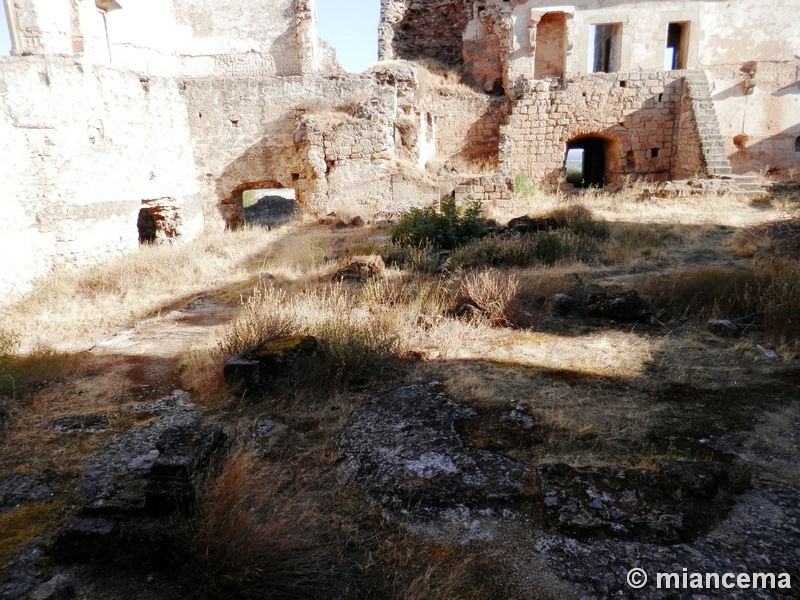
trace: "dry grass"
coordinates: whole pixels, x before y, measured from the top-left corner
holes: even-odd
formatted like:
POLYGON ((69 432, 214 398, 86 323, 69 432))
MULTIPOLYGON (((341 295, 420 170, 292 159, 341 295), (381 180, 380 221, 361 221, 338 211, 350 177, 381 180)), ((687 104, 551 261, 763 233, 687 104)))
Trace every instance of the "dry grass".
POLYGON ((42 533, 54 519, 53 509, 50 505, 43 503, 34 503, 21 506, 5 514, 0 515, 0 575, 3 575, 3 568, 10 558, 25 545, 31 542, 42 533))
POLYGON ((69 350, 90 346, 113 330, 130 325, 148 316, 156 314, 183 298, 216 289, 223 289, 264 270, 269 249, 276 239, 285 235, 291 228, 268 231, 262 228, 244 228, 235 232, 206 232, 197 239, 180 246, 142 246, 124 257, 112 260, 87 270, 61 270, 35 283, 33 290, 15 303, 1 307, 5 330, 20 335, 22 353, 41 345, 69 350))
MULTIPOLYGON (((231 302, 239 312, 216 331, 208 325, 181 374, 182 382, 225 423, 269 415, 284 431, 268 449, 248 448, 236 454, 209 484, 191 534, 198 587, 219 598, 316 598, 335 591, 340 597, 451 598, 501 598, 507 590, 493 558, 481 548, 454 548, 429 544, 383 518, 379 503, 366 499, 361 488, 336 483, 336 436, 353 410, 384 388, 436 379, 444 382, 451 397, 484 413, 508 410, 509 400, 523 401, 531 409, 533 431, 501 439, 503 453, 532 465, 558 460, 576 465, 643 464, 676 451, 650 438, 677 435, 701 437, 737 410, 719 410, 701 393, 696 403, 677 406, 686 394, 669 388, 673 383, 710 390, 766 376, 789 363, 769 363, 750 349, 765 339, 783 340, 786 347, 797 343, 800 287, 797 262, 788 258, 757 264, 747 259, 733 267, 683 264, 683 252, 690 248, 734 260, 714 219, 740 225, 772 215, 772 208, 754 208, 723 197, 716 206, 660 200, 649 203, 592 191, 575 200, 534 189, 523 200, 534 214, 560 219, 565 229, 524 238, 487 238, 456 250, 447 262, 431 248, 381 247, 389 268, 371 281, 331 284, 329 276, 354 248, 370 248, 371 229, 334 231, 317 225, 208 234, 182 248, 149 248, 87 272, 60 274, 15 306, 4 307, 8 325, 0 344, 4 355, 19 358, 42 342, 54 345, 74 338, 84 346, 118 328, 204 292, 221 305, 231 302), (227 357, 266 338, 299 332, 317 336, 325 350, 313 377, 281 394, 267 394, 254 403, 233 402, 219 375, 227 357), (554 293, 568 293, 575 286, 607 285, 606 276, 629 272, 653 266, 670 272, 640 280, 639 291, 677 316, 665 324, 643 322, 628 325, 574 315, 563 317, 547 315, 554 293), (699 330, 702 320, 714 314, 750 324, 743 340, 725 340, 699 330), (483 314, 471 319, 453 314, 452 307, 465 297, 483 314), (459 270, 454 259, 461 253, 472 271, 459 270), (256 278, 266 270, 275 278, 256 278)), ((24 406, 4 441, 0 471, 25 464, 73 482, 86 456, 108 438, 104 435, 64 437, 40 426, 50 417, 106 410, 116 431, 136 424, 114 416, 130 397, 126 358, 121 352, 42 390, 36 385, 52 377, 40 369, 30 382, 35 397, 24 406)), ((481 434, 488 444, 503 427, 499 425, 481 434)), ((31 518, 12 527, 30 535, 31 518)), ((156 329, 167 321, 155 319, 148 327, 156 329)))
POLYGON ((276 599, 318 598, 325 588, 328 566, 324 561, 325 554, 318 548, 322 516, 309 497, 292 486, 288 474, 280 465, 265 463, 257 466, 247 453, 232 456, 217 477, 208 484, 191 537, 194 554, 196 575, 201 579, 201 587, 211 598, 276 599))
POLYGON ((512 302, 519 292, 519 282, 514 274, 504 274, 496 272, 491 270, 467 274, 462 281, 459 293, 468 301, 473 303, 488 319, 492 326, 505 326, 511 324, 509 311, 512 302))

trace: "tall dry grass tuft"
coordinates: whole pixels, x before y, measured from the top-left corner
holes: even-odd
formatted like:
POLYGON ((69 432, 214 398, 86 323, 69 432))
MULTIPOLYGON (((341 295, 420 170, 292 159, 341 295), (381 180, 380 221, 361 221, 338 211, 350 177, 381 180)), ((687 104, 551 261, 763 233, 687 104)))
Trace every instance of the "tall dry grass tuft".
POLYGON ((210 364, 217 374, 226 361, 235 354, 264 340, 284 335, 312 335, 319 341, 322 351, 308 372, 287 374, 292 380, 291 389, 297 391, 304 387, 332 392, 353 387, 361 387, 379 379, 395 367, 400 356, 399 336, 389 321, 358 306, 358 294, 343 283, 332 283, 301 290, 290 296, 283 290, 269 284, 256 287, 248 298, 244 300, 241 313, 217 338, 216 343, 204 352, 196 352, 195 367, 183 378, 193 390, 213 387, 216 395, 224 389, 221 377, 210 378, 204 371, 210 364))
POLYGON ((239 598, 247 600, 320 598, 326 587, 328 566, 325 553, 320 543, 321 515, 310 499, 292 487, 284 466, 267 464, 257 467, 247 453, 231 456, 219 475, 209 483, 190 535, 194 556, 194 573, 210 598, 239 598))
POLYGON ((512 324, 512 304, 520 289, 519 281, 514 274, 502 273, 490 269, 485 271, 470 273, 463 278, 459 293, 469 301, 473 302, 486 317, 493 326, 507 326, 512 324))

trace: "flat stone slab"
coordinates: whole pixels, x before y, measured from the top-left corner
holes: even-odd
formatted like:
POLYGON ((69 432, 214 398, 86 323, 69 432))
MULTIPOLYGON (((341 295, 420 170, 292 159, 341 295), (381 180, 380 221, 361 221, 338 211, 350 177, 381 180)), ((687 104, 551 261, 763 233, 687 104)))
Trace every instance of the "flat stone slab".
POLYGON ((200 412, 179 392, 165 399, 133 407, 144 414, 163 413, 143 426, 126 431, 115 437, 103 446, 85 470, 84 480, 77 490, 83 500, 85 512, 91 514, 144 512, 151 513, 169 512, 170 507, 192 500, 194 493, 194 481, 207 464, 213 452, 222 446, 225 436, 220 425, 203 424, 200 412))
POLYGON ((53 493, 49 486, 36 476, 23 475, 17 472, 13 472, 0 482, 0 515, 8 513, 24 504, 48 501, 52 499, 53 493))
POLYGON ((67 416, 52 420, 47 423, 48 427, 56 431, 67 433, 95 433, 107 430, 109 425, 106 413, 92 413, 94 414, 67 416))
POLYGON ((387 506, 397 509, 412 503, 436 507, 459 506, 475 506, 499 501, 505 502, 517 499, 523 494, 523 478, 530 469, 525 465, 493 452, 466 447, 454 427, 455 421, 475 415, 473 410, 461 407, 437 390, 437 384, 405 386, 385 394, 354 412, 339 439, 339 445, 345 461, 344 478, 346 482, 361 482, 372 484, 387 506))

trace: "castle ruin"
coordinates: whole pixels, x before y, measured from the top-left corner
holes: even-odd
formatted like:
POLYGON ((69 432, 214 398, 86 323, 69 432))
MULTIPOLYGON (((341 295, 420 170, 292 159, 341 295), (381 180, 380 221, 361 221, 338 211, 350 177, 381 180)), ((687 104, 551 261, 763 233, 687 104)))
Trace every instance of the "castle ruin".
POLYGON ((314 0, 264 0, 234 4, 192 0, 4 0, 13 49, 11 57, 0 57, 0 168, 3 184, 3 219, 0 225, 0 296, 24 292, 38 276, 61 264, 85 266, 135 248, 142 239, 169 241, 195 236, 204 227, 235 227, 243 221, 242 193, 258 188, 287 188, 307 211, 323 213, 342 204, 372 211, 398 203, 428 203, 445 191, 491 203, 509 202, 518 172, 549 185, 562 185, 567 152, 578 149, 583 156, 583 184, 617 186, 628 178, 655 182, 694 177, 721 178, 766 168, 788 169, 800 162, 800 31, 791 21, 800 1, 598 2, 557 6, 534 0, 383 0, 379 39, 379 63, 362 74, 343 73, 327 45, 317 39, 314 0), (466 85, 454 90, 429 85, 414 61, 427 59, 457 71, 466 85))

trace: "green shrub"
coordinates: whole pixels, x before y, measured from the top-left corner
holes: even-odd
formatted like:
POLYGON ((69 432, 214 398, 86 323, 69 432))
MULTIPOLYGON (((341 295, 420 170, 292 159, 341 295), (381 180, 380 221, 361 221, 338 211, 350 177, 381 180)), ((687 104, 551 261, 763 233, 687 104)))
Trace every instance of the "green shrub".
POLYGON ((515 195, 521 199, 526 199, 536 194, 537 190, 536 184, 532 182, 525 172, 520 172, 515 176, 514 187, 515 195))
POLYGON ((392 231, 393 241, 404 246, 417 246, 428 243, 436 247, 450 250, 482 234, 486 227, 486 220, 483 216, 480 201, 471 201, 463 208, 456 207, 454 196, 447 196, 441 199, 439 211, 433 205, 422 209, 414 209, 403 215, 392 231))
POLYGON ((438 251, 430 242, 426 241, 416 245, 387 244, 379 248, 378 252, 387 265, 394 265, 399 268, 425 273, 433 273, 437 271, 440 265, 440 259, 438 255, 438 251))

